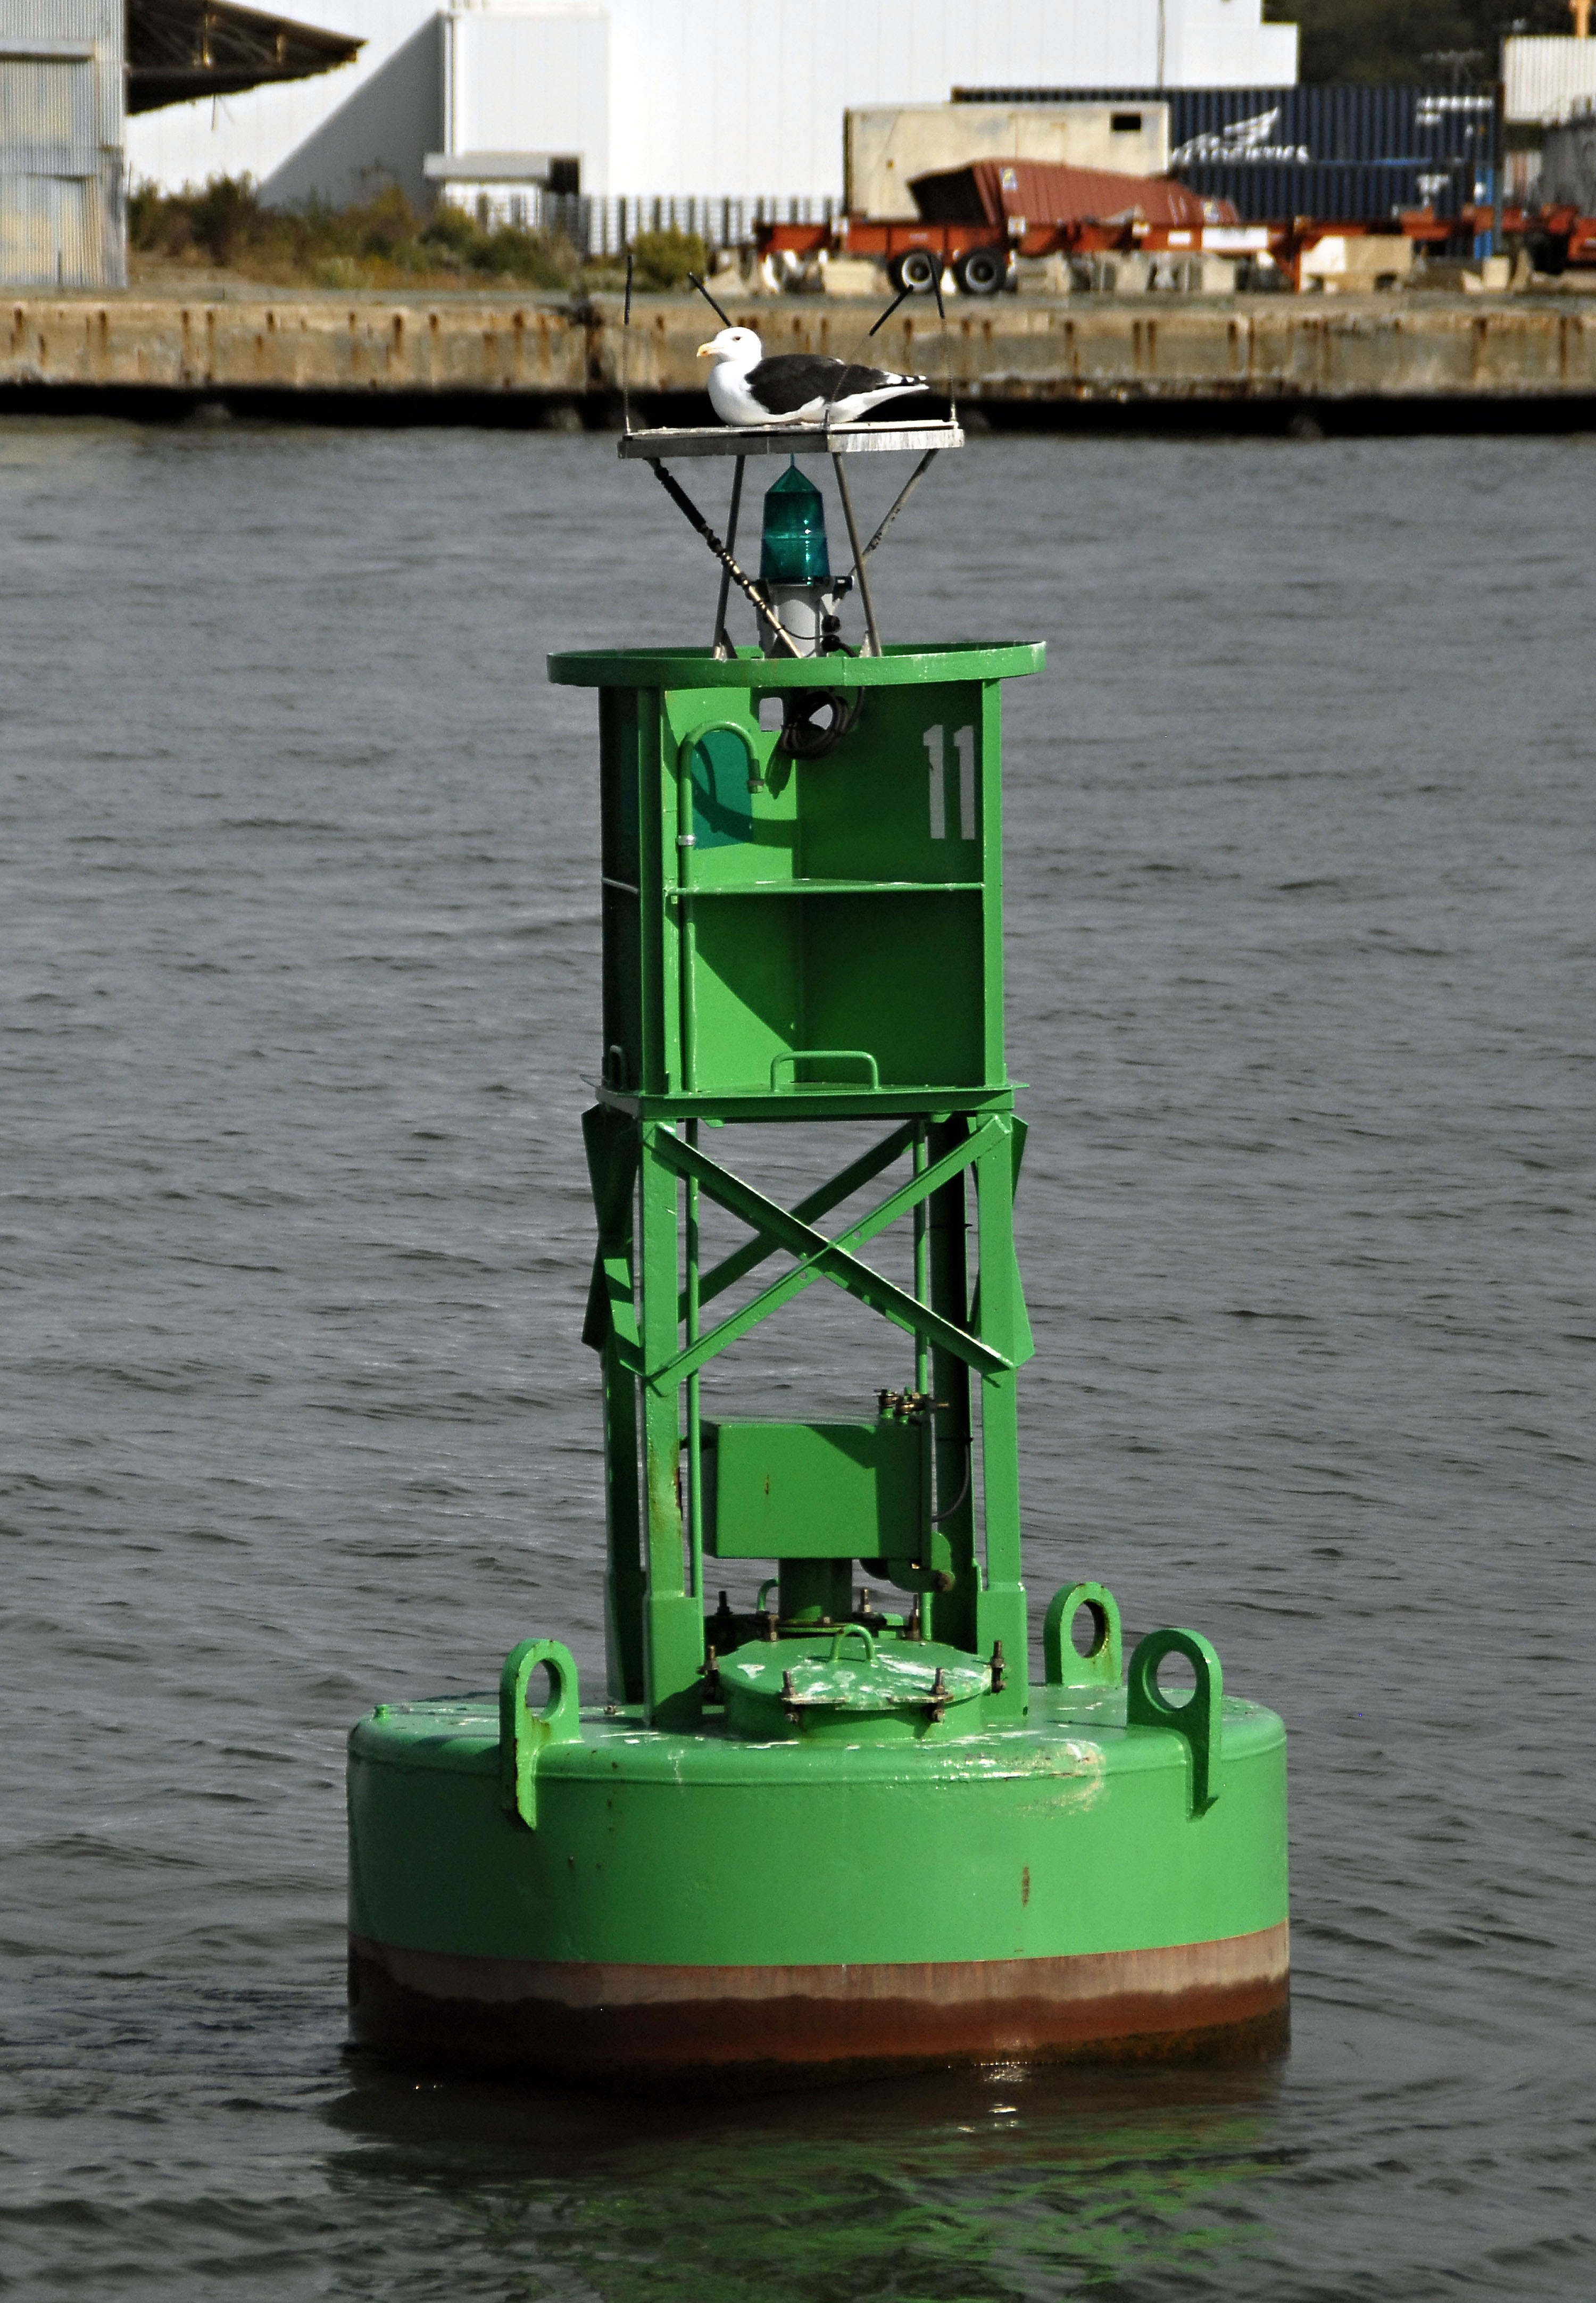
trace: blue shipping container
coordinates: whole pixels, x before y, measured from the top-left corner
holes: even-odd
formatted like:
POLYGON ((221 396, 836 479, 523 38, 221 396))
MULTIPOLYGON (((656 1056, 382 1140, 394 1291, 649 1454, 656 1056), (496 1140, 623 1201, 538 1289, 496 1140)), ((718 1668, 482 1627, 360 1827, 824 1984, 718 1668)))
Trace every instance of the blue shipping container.
POLYGON ((1204 194, 1229 198, 1248 221, 1322 215, 1348 221, 1386 219, 1398 207, 1431 205, 1444 215, 1475 198, 1489 199, 1499 164, 1499 114, 1496 90, 1349 85, 1280 88, 1124 89, 1013 88, 954 90, 954 102, 1167 104, 1170 110, 1171 171, 1204 194))
POLYGON ((1400 210, 1431 207, 1440 216, 1450 216, 1473 196, 1474 172, 1383 164, 1345 164, 1317 166, 1267 164, 1185 165, 1178 172, 1181 181, 1205 198, 1229 200, 1245 222, 1293 222, 1300 218, 1364 224, 1393 220, 1400 210))

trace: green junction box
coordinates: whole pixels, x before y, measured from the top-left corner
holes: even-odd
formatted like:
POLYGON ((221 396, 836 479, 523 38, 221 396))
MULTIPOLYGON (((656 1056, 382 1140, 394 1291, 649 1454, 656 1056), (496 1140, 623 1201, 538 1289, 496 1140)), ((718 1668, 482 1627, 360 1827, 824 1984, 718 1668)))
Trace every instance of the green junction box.
POLYGON ((1053 1598, 1033 1683, 1022 1566, 1018 1373, 1034 1350, 1011 1230, 1025 1140, 1003 1056, 1001 683, 1042 670, 1040 646, 959 645, 800 657, 687 648, 556 655, 551 678, 599 693, 603 855, 602 1087, 584 1122, 599 1235, 584 1334, 601 1364, 607 1526, 605 1700, 583 1704, 570 1652, 549 1637, 521 1641, 491 1695, 378 1707, 350 1738, 350 2004, 355 2037, 392 2052, 614 2082, 765 2081, 967 2061, 1273 2053, 1285 2041, 1288 1987, 1284 1729, 1271 1712, 1225 1694, 1218 1655, 1192 1631, 1154 1631, 1123 1666, 1114 1598, 1085 1577, 1053 1598), (701 1372, 803 1290, 835 1284, 882 1318, 884 1388, 853 1421, 705 1415, 701 1372), (875 1141, 791 1209, 738 1172, 739 1123, 820 1128, 874 1121, 875 1141), (705 1198, 747 1226, 747 1244, 705 1265, 698 1224, 705 1198), (912 1286, 882 1278, 866 1252, 891 1226, 906 1231, 912 1286), (1171 1654, 1195 1681, 1185 1703, 1158 1684, 1171 1654), (764 1580, 733 1604, 714 1584, 764 1580))

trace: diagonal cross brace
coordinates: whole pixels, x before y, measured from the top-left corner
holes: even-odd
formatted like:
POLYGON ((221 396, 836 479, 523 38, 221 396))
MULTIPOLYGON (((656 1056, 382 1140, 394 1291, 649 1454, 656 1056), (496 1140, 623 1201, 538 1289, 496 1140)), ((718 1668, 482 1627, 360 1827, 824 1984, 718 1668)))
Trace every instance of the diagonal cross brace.
POLYGON ((1013 1362, 882 1277, 849 1251, 863 1244, 984 1154, 1004 1132, 1000 1121, 989 1118, 958 1146, 908 1181, 833 1242, 662 1127, 655 1138, 655 1152, 676 1172, 697 1180, 707 1195, 798 1258, 798 1269, 773 1283, 759 1296, 646 1377, 653 1388, 680 1383, 782 1303, 822 1277, 828 1278, 909 1333, 920 1333, 984 1375, 1011 1371, 1013 1362))
MULTIPOLYGON (((902 1126, 797 1204, 791 1213, 805 1223, 832 1211, 897 1160, 913 1143, 916 1123, 911 1121, 902 1126)), ((755 1237, 719 1262, 700 1278, 699 1303, 704 1304, 730 1287, 777 1250, 779 1243, 769 1237, 755 1237)), ((680 1298, 680 1317, 686 1319, 686 1290, 680 1298)))

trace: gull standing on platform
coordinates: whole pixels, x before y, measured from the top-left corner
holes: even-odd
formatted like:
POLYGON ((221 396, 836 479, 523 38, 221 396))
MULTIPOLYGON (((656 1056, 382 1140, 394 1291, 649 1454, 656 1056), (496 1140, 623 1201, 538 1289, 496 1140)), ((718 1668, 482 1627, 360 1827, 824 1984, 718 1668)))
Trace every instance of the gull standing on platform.
POLYGON ((766 359, 759 335, 751 329, 731 325, 698 348, 698 357, 714 361, 707 389, 715 413, 729 426, 747 426, 783 420, 790 422, 857 421, 882 402, 906 393, 928 390, 928 379, 841 361, 825 355, 781 354, 766 359))

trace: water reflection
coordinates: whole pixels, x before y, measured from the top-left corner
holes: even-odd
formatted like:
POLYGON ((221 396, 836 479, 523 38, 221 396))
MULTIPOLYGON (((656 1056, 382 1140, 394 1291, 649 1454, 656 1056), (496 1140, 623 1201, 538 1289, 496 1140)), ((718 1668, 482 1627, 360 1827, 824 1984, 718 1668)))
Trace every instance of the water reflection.
POLYGON ((362 2062, 326 2116, 349 2146, 333 2157, 329 2180, 360 2216, 410 2214, 424 2192, 435 2240, 439 2207, 450 2210, 467 2255, 492 2257, 511 2282, 497 2291, 528 2299, 587 2297, 615 2303, 839 2303, 849 2297, 913 2303, 1029 2303, 1077 2293, 1230 2292, 1238 2262, 1267 2243, 1270 2189, 1297 2155, 1279 2140, 1274 2068, 1223 2073, 1028 2074, 1019 2070, 725 2105, 631 2104, 409 2076, 362 2062))

